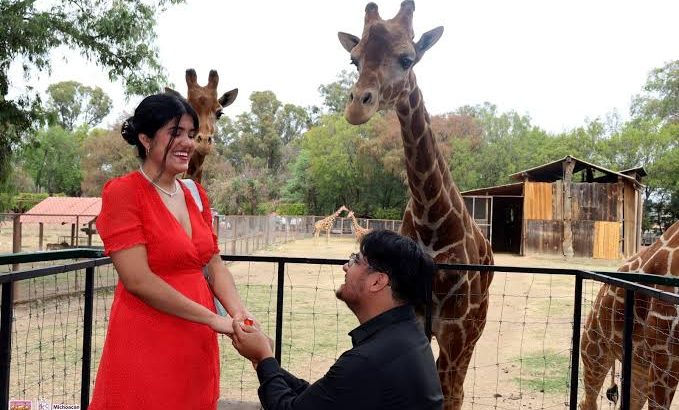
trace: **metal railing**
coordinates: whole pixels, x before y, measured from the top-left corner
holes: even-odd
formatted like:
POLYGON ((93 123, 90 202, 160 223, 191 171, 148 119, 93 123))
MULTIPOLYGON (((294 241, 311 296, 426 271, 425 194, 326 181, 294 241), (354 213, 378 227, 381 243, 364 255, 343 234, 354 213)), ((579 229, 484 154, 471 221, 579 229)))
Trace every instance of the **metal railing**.
MULTIPOLYGON (((85 269, 84 308, 83 312, 82 359, 80 401, 81 409, 86 409, 89 403, 90 393, 91 355, 93 309, 94 267, 111 264, 110 258, 102 257, 102 251, 90 249, 71 249, 58 251, 0 255, 0 265, 11 265, 34 262, 57 261, 65 259, 88 259, 72 263, 0 274, 2 293, 0 316, 0 410, 7 410, 9 399, 12 323, 14 304, 13 289, 15 282, 85 269)), ((623 338, 623 353, 621 409, 629 409, 630 402, 632 363, 632 338, 634 302, 636 292, 679 306, 679 295, 663 291, 639 283, 655 285, 679 286, 679 278, 640 274, 613 272, 597 272, 574 269, 553 269, 494 265, 438 264, 439 269, 445 270, 520 273, 574 276, 575 283, 571 348, 569 409, 577 409, 580 350, 580 338, 582 314, 583 280, 587 279, 605 283, 625 289, 625 316, 623 338)), ((275 357, 280 363, 282 354, 283 306, 286 264, 344 265, 345 259, 333 259, 222 255, 224 261, 265 262, 277 264, 277 280, 275 346, 275 357)), ((427 333, 431 335, 431 305, 427 310, 427 333)))

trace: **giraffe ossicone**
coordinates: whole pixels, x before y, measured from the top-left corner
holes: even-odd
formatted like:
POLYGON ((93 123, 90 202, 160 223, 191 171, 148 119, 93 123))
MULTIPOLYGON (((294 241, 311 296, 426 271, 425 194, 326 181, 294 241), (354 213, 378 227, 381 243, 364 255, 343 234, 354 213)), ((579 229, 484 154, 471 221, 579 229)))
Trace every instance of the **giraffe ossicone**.
MULTIPOLYGON (((189 163, 186 175, 199 183, 202 177, 203 165, 206 156, 210 155, 213 149, 216 130, 216 123, 223 113, 223 109, 234 102, 238 94, 237 88, 228 91, 218 98, 217 91, 219 76, 216 70, 210 70, 206 87, 198 85, 196 70, 187 68, 185 76, 188 91, 186 98, 197 114, 199 119, 199 128, 195 137, 195 149, 189 163)), ((166 86, 165 92, 182 97, 180 93, 166 86)))
MULTIPOLYGON (((412 68, 439 39, 444 31, 442 26, 424 33, 416 43, 412 26, 414 1, 404 1, 395 17, 386 21, 381 18, 376 4, 370 3, 365 7, 364 27, 362 37, 340 32, 338 36, 341 44, 350 54, 352 63, 358 68, 358 79, 352 87, 345 113, 346 120, 352 124, 361 124, 369 120, 378 110, 394 108, 400 121, 410 198, 404 214, 401 233, 414 239, 440 263, 494 264, 490 245, 469 213, 448 169, 448 159, 443 156, 432 133, 429 117, 412 68)), ((444 395, 444 409, 457 410, 461 408, 464 396, 463 385, 474 347, 485 326, 488 307, 488 290, 493 276, 492 272, 465 271, 454 275, 441 272, 435 276, 433 286, 433 316, 432 331, 440 347, 437 366, 444 395)))

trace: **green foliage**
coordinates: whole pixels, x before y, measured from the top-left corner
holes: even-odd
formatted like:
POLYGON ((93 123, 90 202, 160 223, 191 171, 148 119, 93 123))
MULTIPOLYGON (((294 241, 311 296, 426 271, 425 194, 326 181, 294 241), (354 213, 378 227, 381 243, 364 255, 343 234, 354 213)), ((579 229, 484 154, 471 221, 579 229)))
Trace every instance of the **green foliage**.
POLYGON ((73 135, 56 125, 38 133, 34 143, 24 148, 23 157, 25 168, 32 177, 37 187, 51 193, 64 192, 72 196, 78 196, 81 191, 80 185, 82 178, 80 172, 80 150, 77 142, 73 135))
POLYGON ((167 81, 157 58, 157 51, 154 46, 157 13, 169 3, 176 3, 180 0, 162 0, 154 3, 138 0, 104 2, 91 0, 46 2, 6 0, 0 0, 0 183, 7 179, 10 169, 7 161, 12 150, 25 139, 31 130, 43 123, 46 117, 38 93, 29 85, 24 93, 11 100, 6 99, 11 83, 9 72, 11 63, 21 64, 26 78, 30 79, 33 72, 49 70, 51 65, 51 52, 61 46, 79 51, 83 57, 107 70, 110 80, 122 79, 129 94, 148 94, 159 90, 167 81))
POLYGON ((335 114, 342 113, 347 103, 350 90, 358 77, 357 72, 353 71, 342 70, 338 76, 336 81, 331 83, 319 86, 318 90, 323 100, 323 104, 329 114, 335 114))
POLYGON ((48 105, 48 110, 54 113, 60 126, 66 130, 73 131, 79 125, 85 125, 92 127, 100 123, 103 118, 110 112, 112 105, 112 101, 110 97, 104 93, 100 87, 89 87, 81 84, 75 81, 65 81, 49 85, 47 92, 49 96, 48 105))
POLYGON ((403 216, 404 210, 400 208, 394 208, 396 207, 389 208, 385 208, 377 207, 372 212, 372 217, 377 219, 400 220, 403 216))
POLYGON ((306 204, 302 203, 279 203, 276 209, 276 213, 280 215, 293 216, 299 216, 308 214, 308 210, 306 204))
POLYGON ((123 175, 137 168, 139 164, 135 148, 127 144, 120 134, 120 126, 115 126, 111 131, 96 129, 90 131, 82 144, 80 166, 82 177, 81 189, 84 194, 90 196, 100 196, 104 184, 111 178, 123 175))
MULTIPOLYGON (((21 193, 12 198, 12 209, 16 212, 20 212, 22 213, 27 211, 51 195, 46 193, 21 193)), ((63 194, 58 195, 52 195, 53 196, 63 196, 63 194)))
POLYGON ((637 118, 655 119, 664 122, 675 122, 679 121, 679 60, 675 60, 668 63, 663 67, 654 69, 649 75, 646 83, 643 88, 643 92, 639 95, 635 96, 632 106, 632 113, 637 118))

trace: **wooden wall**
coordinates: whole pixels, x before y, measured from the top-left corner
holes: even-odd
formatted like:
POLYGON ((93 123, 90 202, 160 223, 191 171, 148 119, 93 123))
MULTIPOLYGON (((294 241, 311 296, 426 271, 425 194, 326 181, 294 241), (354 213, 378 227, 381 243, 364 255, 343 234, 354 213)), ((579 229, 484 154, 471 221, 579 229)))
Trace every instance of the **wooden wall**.
MULTIPOLYGON (((623 249, 623 221, 625 221, 624 239, 631 241, 625 243, 625 249, 637 249, 636 243, 638 224, 636 215, 639 209, 635 207, 636 200, 634 187, 630 184, 626 186, 622 183, 580 183, 574 182, 570 185, 573 245, 574 256, 610 259, 618 259, 627 254, 623 249), (634 215, 634 220, 624 219, 622 215, 634 215)), ((538 253, 563 254, 563 224, 564 206, 563 181, 555 181, 554 183, 526 182, 524 188, 524 220, 525 233, 524 250, 525 254, 538 253)))

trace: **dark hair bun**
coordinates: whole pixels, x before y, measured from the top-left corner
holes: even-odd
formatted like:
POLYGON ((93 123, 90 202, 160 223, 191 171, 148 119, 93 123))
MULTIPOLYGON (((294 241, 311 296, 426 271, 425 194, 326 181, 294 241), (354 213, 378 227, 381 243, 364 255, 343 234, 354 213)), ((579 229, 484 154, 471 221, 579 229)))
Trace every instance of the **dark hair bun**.
POLYGON ((136 145, 139 141, 138 133, 134 126, 133 119, 134 121, 134 117, 130 117, 122 123, 121 132, 122 137, 126 140, 128 144, 132 145, 136 145))

